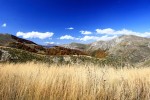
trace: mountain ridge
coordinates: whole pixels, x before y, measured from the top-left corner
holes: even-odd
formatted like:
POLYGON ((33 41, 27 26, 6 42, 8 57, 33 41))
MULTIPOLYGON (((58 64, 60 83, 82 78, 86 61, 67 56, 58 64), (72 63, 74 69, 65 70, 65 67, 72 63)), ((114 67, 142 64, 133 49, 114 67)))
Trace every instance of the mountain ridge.
POLYGON ((149 38, 141 37, 133 35, 124 35, 117 37, 111 40, 105 41, 100 41, 102 40, 94 42, 93 42, 89 44, 75 43, 75 42, 68 44, 60 45, 67 48, 78 49, 87 51, 87 50, 91 49, 92 49, 96 50, 100 48, 100 49, 104 49, 105 50, 115 46, 116 45, 120 43, 123 44, 123 43, 127 42, 129 42, 129 44, 133 41, 134 42, 138 42, 138 43, 147 40, 145 41, 150 41, 150 39, 149 38), (87 48, 82 49, 80 49, 81 44, 82 45, 86 47, 87 48), (122 43, 120 42, 124 42, 122 43), (88 49, 86 50, 84 49, 88 49))
POLYGON ((0 45, 5 45, 6 47, 8 43, 11 42, 19 42, 29 44, 33 44, 37 45, 37 44, 29 40, 23 39, 7 33, 0 33, 0 45))
MULTIPOLYGON (((89 47, 83 50, 85 51, 94 52, 94 51, 99 50, 106 50, 107 54, 108 52, 108 56, 110 56, 119 57, 124 59, 129 63, 138 63, 146 61, 146 59, 150 59, 150 39, 145 37, 141 37, 132 35, 124 35, 120 36, 111 40, 107 41, 98 41, 88 44, 84 44, 85 46, 89 47)), ((78 44, 75 45, 77 46, 73 46, 71 47, 71 44, 69 44, 68 47, 70 46, 71 48, 77 47, 75 48, 78 49, 78 44)), ((84 45, 83 44, 80 44, 80 45, 84 45)))
POLYGON ((0 46, 8 47, 13 48, 24 50, 28 51, 29 52, 40 54, 48 56, 68 55, 70 56, 73 55, 83 55, 95 57, 95 58, 106 59, 107 62, 114 62, 115 59, 119 61, 119 62, 123 60, 122 64, 123 63, 130 64, 130 65, 140 63, 149 62, 150 56, 150 39, 148 38, 141 37, 132 35, 124 35, 113 39, 108 41, 97 41, 89 44, 75 43, 73 41, 73 43, 57 46, 47 47, 40 45, 37 44, 31 41, 24 39, 8 34, 0 34, 0 46), (109 57, 109 61, 108 59, 109 57))
POLYGON ((86 55, 86 53, 82 52, 82 51, 70 49, 58 46, 52 45, 54 46, 49 47, 51 46, 45 46, 39 45, 29 40, 23 39, 10 34, 0 34, 0 46, 4 46, 14 48, 20 49, 35 53, 46 55, 86 55))

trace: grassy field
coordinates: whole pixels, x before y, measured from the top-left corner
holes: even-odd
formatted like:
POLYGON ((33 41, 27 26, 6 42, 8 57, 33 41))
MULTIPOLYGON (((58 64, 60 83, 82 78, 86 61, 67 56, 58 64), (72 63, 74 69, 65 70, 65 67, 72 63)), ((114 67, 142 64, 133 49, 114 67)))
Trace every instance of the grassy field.
POLYGON ((16 64, 0 64, 0 100, 150 100, 150 68, 130 68, 116 69, 109 67, 101 68, 97 66, 83 65, 64 65, 60 66, 56 65, 50 65, 42 63, 36 63, 30 62, 32 63, 16 64))

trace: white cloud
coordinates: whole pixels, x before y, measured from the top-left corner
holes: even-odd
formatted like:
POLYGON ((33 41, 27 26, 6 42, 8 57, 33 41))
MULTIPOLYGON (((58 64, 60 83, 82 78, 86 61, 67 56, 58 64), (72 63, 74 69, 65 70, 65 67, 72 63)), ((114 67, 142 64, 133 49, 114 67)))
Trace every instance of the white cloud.
POLYGON ((45 42, 45 44, 54 44, 56 42, 45 42))
POLYGON ((75 29, 72 27, 68 27, 70 28, 64 28, 70 30, 71 30, 75 29))
POLYGON ((124 29, 120 30, 116 30, 109 28, 105 28, 107 29, 96 29, 97 34, 101 34, 114 35, 134 35, 144 37, 149 37, 150 36, 150 32, 145 32, 141 33, 139 32, 135 32, 131 30, 124 29))
POLYGON ((1 27, 5 27, 3 28, 7 27, 7 24, 6 23, 3 23, 1 27))
POLYGON ((46 33, 31 31, 33 32, 28 32, 26 33, 22 32, 18 32, 17 31, 16 36, 22 36, 24 38, 36 38, 43 39, 50 38, 55 34, 52 32, 44 32, 46 33))
POLYGON ((98 39, 100 40, 105 41, 111 40, 117 37, 117 35, 110 36, 106 35, 102 36, 98 39))
POLYGON ((92 40, 99 41, 100 40, 105 41, 113 39, 117 37, 116 35, 112 36, 105 35, 103 36, 85 36, 82 38, 79 39, 82 41, 87 41, 92 40))
POLYGON ((82 31, 84 30, 80 31, 82 33, 80 34, 88 35, 93 33, 89 31, 82 31))
POLYGON ((96 36, 85 36, 79 39, 82 41, 86 41, 91 40, 96 40, 96 41, 100 38, 96 36))
POLYGON ((74 40, 75 38, 75 37, 68 35, 63 35, 65 36, 62 36, 58 39, 64 40, 62 39, 74 40))
POLYGON ((92 36, 88 34, 92 34, 94 32, 86 31, 80 31, 82 35, 83 34, 86 36, 80 37, 75 37, 68 35, 61 36, 59 39, 66 39, 82 41, 101 41, 99 40, 104 41, 106 41, 111 40, 121 35, 134 35, 142 37, 150 37, 150 32, 135 32, 131 30, 123 29, 119 30, 115 30, 111 28, 108 28, 104 29, 96 29, 96 33, 98 34, 93 34, 92 36))
POLYGON ((110 28, 105 28, 107 29, 96 29, 96 32, 100 34, 112 34, 116 31, 110 28))

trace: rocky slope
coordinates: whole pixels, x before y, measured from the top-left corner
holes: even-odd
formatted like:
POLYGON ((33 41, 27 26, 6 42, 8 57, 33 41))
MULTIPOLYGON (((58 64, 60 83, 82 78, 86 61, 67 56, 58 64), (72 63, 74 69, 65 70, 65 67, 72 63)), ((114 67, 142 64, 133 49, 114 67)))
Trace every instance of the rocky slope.
MULTIPOLYGON (((79 49, 81 50, 80 48, 82 48, 79 46, 84 45, 84 47, 87 47, 85 48, 81 49, 85 51, 92 52, 90 51, 100 50, 98 49, 102 50, 106 50, 108 54, 108 56, 120 57, 120 58, 129 63, 138 63, 146 61, 148 59, 150 59, 150 39, 132 35, 125 35, 118 37, 114 39, 107 41, 100 41, 94 42, 90 44, 78 44, 80 45, 76 44, 75 47, 73 44, 69 44, 69 46, 67 47, 71 48, 79 49)), ((64 46, 66 47, 68 46, 64 46)))
POLYGON ((134 36, 129 35, 131 36, 122 36, 118 38, 113 40, 114 41, 118 41, 119 39, 119 42, 115 42, 115 45, 110 48, 109 48, 108 52, 111 54, 115 55, 116 56, 120 56, 126 59, 128 62, 133 63, 138 63, 143 62, 150 58, 150 39, 148 38, 146 38, 134 36))

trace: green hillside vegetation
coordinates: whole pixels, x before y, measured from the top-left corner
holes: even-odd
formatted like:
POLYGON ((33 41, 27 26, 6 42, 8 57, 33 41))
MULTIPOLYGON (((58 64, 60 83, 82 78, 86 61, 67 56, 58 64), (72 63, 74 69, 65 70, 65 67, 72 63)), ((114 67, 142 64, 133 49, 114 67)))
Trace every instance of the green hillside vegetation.
POLYGON ((125 66, 125 62, 121 62, 120 58, 118 58, 120 57, 116 58, 112 56, 109 56, 105 58, 101 59, 85 55, 51 55, 51 56, 34 53, 23 50, 17 49, 16 48, 4 47, 1 46, 0 49, 0 59, 2 56, 2 52, 1 52, 2 50, 7 51, 10 56, 9 55, 7 59, 5 60, 7 61, 0 61, 1 62, 10 62, 15 63, 20 62, 18 63, 23 62, 28 62, 32 61, 37 62, 44 62, 50 64, 55 64, 53 63, 58 64, 86 64, 97 65, 101 67, 102 66, 106 65, 110 65, 116 67, 125 66))

